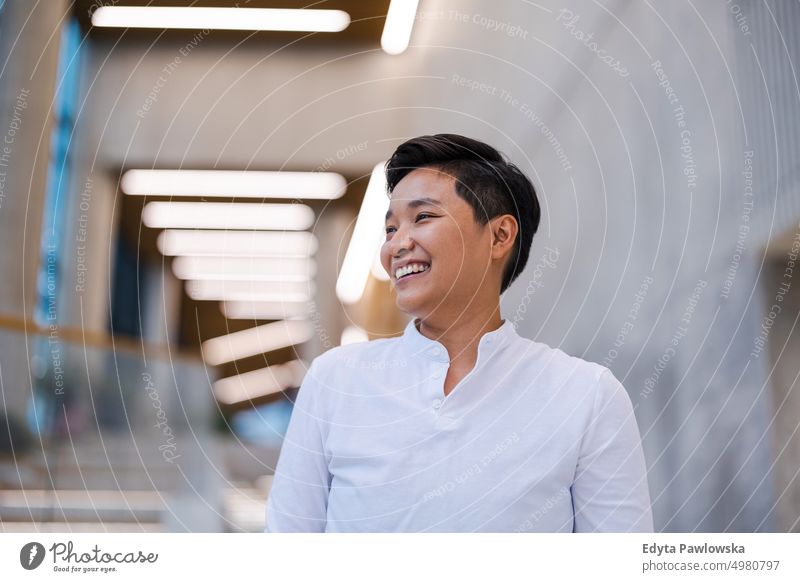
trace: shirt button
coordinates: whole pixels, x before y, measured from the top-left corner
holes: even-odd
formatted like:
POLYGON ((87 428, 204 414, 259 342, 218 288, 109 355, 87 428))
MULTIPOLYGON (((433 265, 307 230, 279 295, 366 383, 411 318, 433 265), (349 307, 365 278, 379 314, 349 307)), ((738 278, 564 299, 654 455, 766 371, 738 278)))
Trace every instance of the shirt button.
POLYGON ((437 379, 441 378, 442 374, 443 373, 439 370, 435 370, 433 374, 433 378, 437 379))
POLYGON ((442 402, 440 399, 436 399, 433 404, 433 408, 437 410, 441 408, 442 402))
POLYGON ((429 352, 431 355, 438 356, 440 353, 440 349, 437 347, 433 347, 435 348, 431 348, 429 352))

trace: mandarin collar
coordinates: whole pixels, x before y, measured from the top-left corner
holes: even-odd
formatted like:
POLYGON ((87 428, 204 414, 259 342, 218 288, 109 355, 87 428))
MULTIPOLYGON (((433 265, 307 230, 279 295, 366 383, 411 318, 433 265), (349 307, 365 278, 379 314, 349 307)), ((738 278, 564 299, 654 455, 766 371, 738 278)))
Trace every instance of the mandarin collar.
MULTIPOLYGON (((435 361, 449 363, 450 359, 446 348, 441 342, 429 338, 420 333, 415 324, 420 320, 413 317, 406 326, 402 337, 405 344, 410 350, 413 356, 422 356, 435 361)), ((510 320, 504 319, 500 327, 495 330, 486 333, 480 338, 478 349, 478 358, 491 355, 517 335, 516 329, 510 320)))

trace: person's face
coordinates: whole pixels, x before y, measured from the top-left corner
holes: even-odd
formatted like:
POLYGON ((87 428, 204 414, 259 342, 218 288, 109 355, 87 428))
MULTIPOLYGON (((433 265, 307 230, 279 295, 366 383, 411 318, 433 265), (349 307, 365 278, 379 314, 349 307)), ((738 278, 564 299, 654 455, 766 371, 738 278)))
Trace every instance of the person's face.
POLYGON ((475 220, 472 207, 455 192, 455 179, 435 169, 421 168, 409 173, 397 184, 392 193, 386 223, 386 238, 381 249, 381 261, 397 294, 397 306, 403 312, 423 318, 442 313, 454 318, 493 294, 496 301, 499 293, 499 281, 494 281, 495 273, 490 271, 492 238, 490 224, 482 225, 475 220), (420 272, 398 276, 398 268, 414 264, 423 266, 420 272))

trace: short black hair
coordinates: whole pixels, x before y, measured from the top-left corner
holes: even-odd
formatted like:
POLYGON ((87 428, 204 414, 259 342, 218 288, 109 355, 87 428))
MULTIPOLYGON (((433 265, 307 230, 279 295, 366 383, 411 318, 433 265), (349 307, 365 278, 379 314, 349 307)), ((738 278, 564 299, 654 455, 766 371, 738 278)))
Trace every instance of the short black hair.
POLYGON ((455 192, 471 205, 476 222, 485 225, 491 219, 504 214, 511 214, 518 221, 519 229, 512 253, 504 272, 501 285, 502 294, 524 269, 527 263, 533 238, 539 226, 541 211, 534 185, 513 163, 508 162, 498 150, 482 142, 456 134, 437 134, 417 137, 406 141, 397 148, 386 164, 387 185, 389 194, 408 173, 420 168, 435 168, 455 178, 455 192))

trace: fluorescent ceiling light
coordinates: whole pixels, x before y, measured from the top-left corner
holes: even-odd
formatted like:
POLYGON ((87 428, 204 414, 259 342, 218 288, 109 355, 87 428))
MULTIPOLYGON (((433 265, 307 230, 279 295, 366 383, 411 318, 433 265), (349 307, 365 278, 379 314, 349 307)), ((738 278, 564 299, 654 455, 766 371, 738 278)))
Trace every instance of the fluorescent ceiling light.
POLYGON ((92 13, 92 25, 98 27, 182 29, 301 31, 310 32, 338 32, 344 30, 350 23, 350 15, 340 10, 310 9, 280 9, 256 8, 133 6, 101 6, 92 13))
POLYGON ((217 365, 291 346, 306 342, 312 337, 313 331, 311 323, 307 320, 282 320, 215 338, 205 341, 202 345, 202 349, 206 362, 212 365, 217 365))
POLYGON ((385 216, 389 205, 389 199, 386 193, 386 181, 383 162, 374 167, 356 222, 355 227, 336 284, 336 294, 343 303, 350 304, 358 302, 363 294, 376 251, 380 247, 384 229, 385 216))
POLYGON ((418 5, 418 0, 391 0, 387 14, 381 39, 381 46, 386 53, 393 55, 399 54, 405 51, 409 44, 418 5))
POLYGON ((225 301, 220 304, 220 308, 224 316, 229 319, 267 320, 274 319, 302 318, 307 316, 308 312, 308 302, 276 302, 254 301, 225 301))
POLYGON ((371 272, 373 276, 377 279, 381 281, 389 281, 390 278, 383 266, 380 259, 380 247, 378 247, 375 254, 375 258, 372 264, 371 268, 371 272))
POLYGON ((355 325, 348 326, 342 331, 340 344, 345 345, 369 341, 368 333, 362 328, 355 325))
POLYGON ((307 281, 313 278, 316 273, 316 262, 311 259, 256 257, 221 257, 179 256, 172 262, 172 270, 176 277, 185 280, 272 281, 307 281))
POLYGON ((214 393, 218 401, 224 404, 234 404, 270 395, 291 388, 300 387, 307 368, 305 362, 298 360, 293 360, 284 364, 277 364, 216 381, 213 386, 214 393))
POLYGON ((186 291, 191 298, 200 301, 208 301, 213 300, 226 301, 286 301, 297 302, 310 301, 314 290, 314 284, 308 281, 302 282, 280 281, 236 281, 214 280, 186 281, 186 291))
POLYGON ((309 206, 301 204, 273 203, 177 202, 158 202, 149 202, 143 209, 142 218, 144 224, 151 228, 184 228, 264 230, 306 230, 312 226, 315 218, 313 210, 309 206))
POLYGON ((168 256, 192 255, 205 256, 241 256, 264 257, 291 257, 306 258, 317 252, 318 240, 314 235, 308 232, 245 231, 191 230, 167 230, 158 235, 157 246, 161 253, 168 256))
POLYGON ((267 198, 336 199, 343 195, 347 186, 345 179, 340 174, 329 172, 246 171, 200 170, 149 170, 135 169, 126 171, 122 178, 121 187, 124 193, 131 195, 187 196, 267 198))

